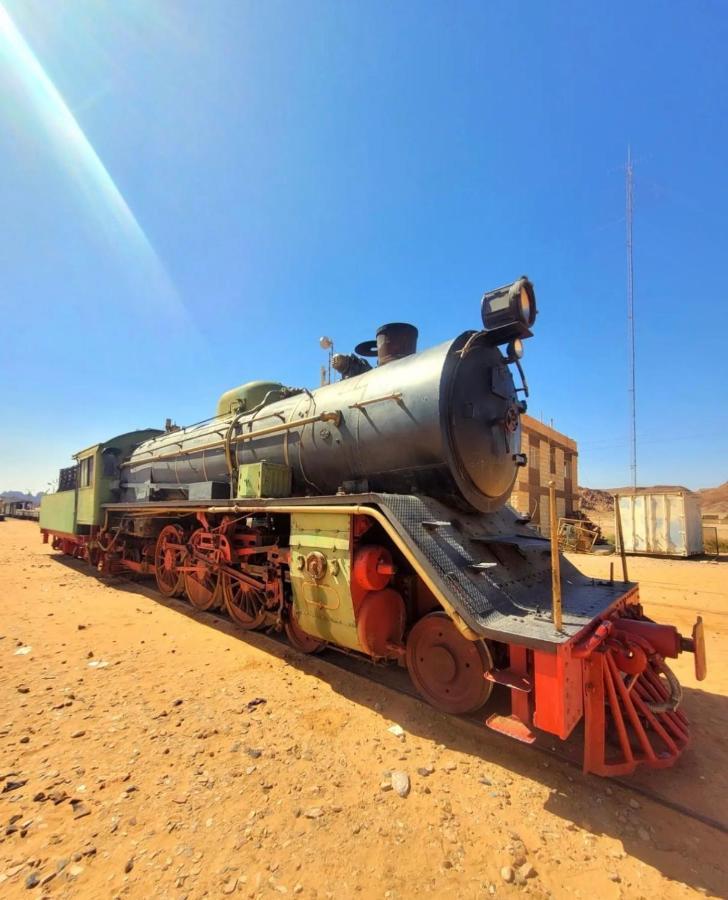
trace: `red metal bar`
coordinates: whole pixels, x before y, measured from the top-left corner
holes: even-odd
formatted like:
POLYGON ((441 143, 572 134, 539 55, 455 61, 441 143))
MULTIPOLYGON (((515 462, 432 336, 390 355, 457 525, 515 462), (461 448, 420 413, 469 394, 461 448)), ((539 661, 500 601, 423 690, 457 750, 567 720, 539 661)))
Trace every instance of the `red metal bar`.
POLYGON ((614 682, 634 731, 643 749, 648 760, 652 762, 656 760, 655 753, 638 715, 631 697, 627 691, 618 669, 613 659, 611 652, 609 652, 607 658, 607 663, 613 678, 614 682))
POLYGON ((604 666, 603 670, 605 683, 609 700, 610 707, 617 731, 625 763, 632 765, 634 764, 634 759, 619 701, 615 687, 614 676, 609 664, 610 660, 608 652, 604 654, 604 666))
POLYGON ((584 771, 602 775, 608 774, 605 765, 605 707, 603 661, 603 654, 594 653, 584 660, 584 699, 585 721, 584 771))
POLYGON ((673 739, 667 733, 655 715, 641 696, 637 693, 634 698, 635 707, 643 715, 650 725, 665 744, 671 755, 677 756, 679 750, 673 739))

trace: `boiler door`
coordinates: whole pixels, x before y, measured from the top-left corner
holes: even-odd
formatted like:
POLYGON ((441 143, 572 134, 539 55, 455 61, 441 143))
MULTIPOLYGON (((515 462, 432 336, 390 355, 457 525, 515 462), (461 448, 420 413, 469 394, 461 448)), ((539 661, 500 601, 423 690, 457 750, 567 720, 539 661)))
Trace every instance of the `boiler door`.
POLYGON ((521 428, 514 383, 510 372, 497 348, 477 345, 458 364, 454 372, 450 395, 450 440, 454 466, 454 476, 465 496, 473 505, 484 510, 503 502, 511 491, 517 471, 514 455, 520 452, 521 428))

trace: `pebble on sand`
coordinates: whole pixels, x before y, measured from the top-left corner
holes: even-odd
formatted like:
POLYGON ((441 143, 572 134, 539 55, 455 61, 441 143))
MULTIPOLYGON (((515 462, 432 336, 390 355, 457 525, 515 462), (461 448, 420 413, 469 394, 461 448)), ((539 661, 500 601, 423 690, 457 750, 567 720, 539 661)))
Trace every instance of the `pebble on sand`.
POLYGON ((396 770, 391 773, 391 783, 394 790, 401 798, 406 798, 410 792, 411 785, 409 777, 406 772, 396 770))
POLYGON ((73 815, 74 819, 79 819, 89 815, 91 811, 82 801, 78 800, 71 800, 71 804, 73 811, 73 815))

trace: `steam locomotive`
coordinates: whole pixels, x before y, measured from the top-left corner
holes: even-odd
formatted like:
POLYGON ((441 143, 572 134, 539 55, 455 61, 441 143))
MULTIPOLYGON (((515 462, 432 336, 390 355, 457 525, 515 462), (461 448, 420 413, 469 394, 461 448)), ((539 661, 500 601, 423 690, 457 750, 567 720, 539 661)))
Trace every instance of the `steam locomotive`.
POLYGON ((527 464, 519 443, 528 389, 520 359, 537 315, 534 286, 524 277, 482 296, 481 327, 419 353, 415 326, 390 322, 349 354, 337 354, 331 361, 341 379, 314 390, 292 388, 276 382, 253 381, 222 394, 213 417, 192 427, 129 432, 78 452, 73 465, 61 470, 58 491, 42 498, 40 525, 44 541, 108 574, 129 571, 153 575, 163 597, 185 596, 199 611, 223 606, 241 629, 279 631, 303 654, 334 646, 383 664, 405 667, 418 691, 435 707, 451 714, 479 714, 497 684, 510 693, 510 714, 483 713, 487 726, 522 741, 533 742, 539 730, 566 739, 583 719, 584 770, 603 775, 631 773, 638 765, 661 767, 673 764, 689 741, 688 722, 680 708, 680 686, 665 660, 687 650, 695 654, 697 677, 705 677, 704 638, 700 619, 689 638, 644 616, 636 583, 588 580, 506 504, 519 466, 527 464))

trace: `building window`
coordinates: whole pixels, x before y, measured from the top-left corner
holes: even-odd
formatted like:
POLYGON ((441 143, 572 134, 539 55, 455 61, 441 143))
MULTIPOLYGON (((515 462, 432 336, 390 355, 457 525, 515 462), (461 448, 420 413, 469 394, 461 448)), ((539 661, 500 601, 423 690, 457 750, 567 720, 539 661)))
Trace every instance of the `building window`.
POLYGON ((550 474, 555 475, 556 473, 556 452, 555 448, 552 444, 549 448, 549 466, 550 474))
POLYGON ((530 450, 528 457, 529 464, 531 468, 538 470, 539 466, 539 444, 535 441, 532 440, 530 450))
POLYGON ((565 454, 564 459, 564 479, 568 481, 571 477, 570 465, 571 463, 571 457, 565 454))

